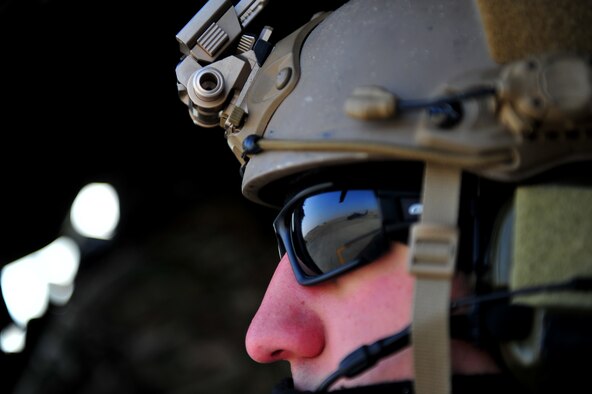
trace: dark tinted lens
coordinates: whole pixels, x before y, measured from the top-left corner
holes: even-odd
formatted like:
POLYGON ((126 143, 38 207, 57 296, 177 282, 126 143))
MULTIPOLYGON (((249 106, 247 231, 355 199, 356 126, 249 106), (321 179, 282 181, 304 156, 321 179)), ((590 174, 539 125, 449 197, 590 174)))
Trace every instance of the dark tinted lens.
POLYGON ((306 198, 292 214, 291 226, 292 238, 301 267, 309 275, 319 275, 333 270, 351 262, 370 261, 379 256, 385 249, 386 244, 382 231, 382 221, 379 203, 374 192, 370 190, 350 190, 323 193, 306 198))

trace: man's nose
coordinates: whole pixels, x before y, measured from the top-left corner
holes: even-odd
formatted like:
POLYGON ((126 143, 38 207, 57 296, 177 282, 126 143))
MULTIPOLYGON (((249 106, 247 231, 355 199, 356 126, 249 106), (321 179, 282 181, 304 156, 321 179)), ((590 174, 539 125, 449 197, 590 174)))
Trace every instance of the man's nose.
POLYGON ((246 348, 249 355, 253 360, 262 363, 267 363, 280 360, 288 360, 303 357, 309 358, 314 357, 321 353, 325 344, 324 331, 322 321, 314 310, 315 288, 298 285, 293 273, 287 256, 285 254, 279 263, 271 280, 258 310, 252 320, 246 335, 246 348))

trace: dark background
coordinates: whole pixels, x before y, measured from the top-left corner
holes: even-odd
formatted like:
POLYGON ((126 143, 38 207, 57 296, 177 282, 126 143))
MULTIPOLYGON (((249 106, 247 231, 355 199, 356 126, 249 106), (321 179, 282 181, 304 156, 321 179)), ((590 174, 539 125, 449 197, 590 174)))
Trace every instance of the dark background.
MULTIPOLYGON (((175 67, 181 56, 174 36, 200 8, 204 1, 149 2, 136 0, 0 0, 0 267, 47 245, 61 234, 71 203, 82 186, 90 182, 108 182, 115 186, 121 201, 121 223, 112 242, 85 241, 73 297, 66 306, 51 306, 44 316, 29 322, 25 352, 0 355, 0 393, 267 393, 271 384, 287 373, 286 365, 260 366, 249 359, 244 349, 244 334, 278 259, 271 221, 275 213, 246 201, 240 194, 239 164, 228 149, 221 129, 197 129, 177 95, 175 67)), ((326 2, 312 10, 302 5, 275 1, 251 25, 256 35, 263 24, 274 26, 272 38, 279 39, 309 19, 314 11, 333 8, 337 2, 326 2)), ((11 321, 4 304, 0 301, 0 330, 11 321)))

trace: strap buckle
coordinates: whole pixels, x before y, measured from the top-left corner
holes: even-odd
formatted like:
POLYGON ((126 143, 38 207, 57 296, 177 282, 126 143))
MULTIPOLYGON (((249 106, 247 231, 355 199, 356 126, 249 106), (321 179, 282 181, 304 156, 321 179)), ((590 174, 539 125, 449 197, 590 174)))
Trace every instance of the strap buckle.
POLYGON ((450 278, 454 273, 457 251, 459 235, 458 228, 447 225, 424 223, 415 223, 411 229, 411 240, 410 238, 411 252, 409 262, 409 272, 417 276, 437 278, 450 278))

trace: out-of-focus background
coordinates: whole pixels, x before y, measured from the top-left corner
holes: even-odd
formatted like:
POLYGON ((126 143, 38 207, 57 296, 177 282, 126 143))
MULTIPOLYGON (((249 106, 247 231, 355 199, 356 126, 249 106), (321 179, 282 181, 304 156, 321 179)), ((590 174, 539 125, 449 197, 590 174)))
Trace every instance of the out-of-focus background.
MULTIPOLYGON (((0 0, 0 174, 0 392, 5 394, 132 393, 268 393, 272 384, 288 373, 287 365, 262 366, 249 359, 244 348, 244 335, 277 262, 277 250, 271 224, 275 211, 252 204, 240 195, 239 164, 229 150, 220 129, 201 130, 194 125, 177 95, 175 67, 181 57, 175 35, 203 5, 204 1, 74 0, 0 0)), ((300 4, 272 1, 260 25, 272 25, 278 40, 313 15, 300 4)))

